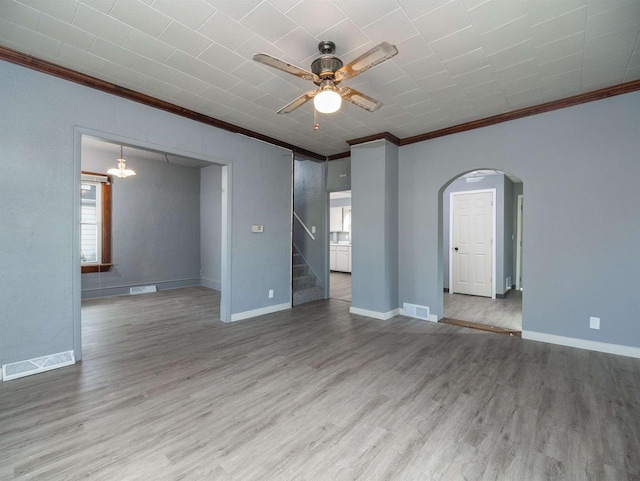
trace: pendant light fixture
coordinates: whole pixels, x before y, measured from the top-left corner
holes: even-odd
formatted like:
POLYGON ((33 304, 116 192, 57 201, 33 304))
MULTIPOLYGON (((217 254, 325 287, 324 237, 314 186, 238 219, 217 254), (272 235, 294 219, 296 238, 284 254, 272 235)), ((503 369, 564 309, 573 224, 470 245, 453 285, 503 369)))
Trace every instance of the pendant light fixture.
POLYGON ((107 171, 107 174, 115 176, 121 178, 125 178, 136 174, 134 170, 126 169, 126 161, 123 157, 123 146, 121 146, 121 154, 118 160, 118 168, 112 168, 107 171))

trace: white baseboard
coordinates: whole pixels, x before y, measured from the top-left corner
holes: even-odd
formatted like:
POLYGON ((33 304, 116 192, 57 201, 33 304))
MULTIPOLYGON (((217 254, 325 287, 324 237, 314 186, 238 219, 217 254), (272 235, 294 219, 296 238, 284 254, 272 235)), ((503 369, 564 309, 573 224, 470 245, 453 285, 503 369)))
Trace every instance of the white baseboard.
POLYGON ((289 302, 280 304, 238 313, 232 314, 230 322, 233 322, 255 317, 272 313, 284 310, 291 309, 291 302, 289 302))
POLYGON ((350 307, 350 313, 364 316, 382 320, 387 320, 400 314, 401 309, 397 308, 387 312, 381 312, 368 310, 354 307, 350 307))
POLYGON ((548 343, 571 347, 619 355, 636 358, 640 358, 640 348, 615 344, 605 343, 601 342, 554 335, 532 331, 522 330, 522 339, 538 341, 548 343))
POLYGON ((221 291, 221 282, 220 280, 216 280, 203 277, 202 278, 201 276, 200 281, 201 286, 209 288, 217 291, 221 291))

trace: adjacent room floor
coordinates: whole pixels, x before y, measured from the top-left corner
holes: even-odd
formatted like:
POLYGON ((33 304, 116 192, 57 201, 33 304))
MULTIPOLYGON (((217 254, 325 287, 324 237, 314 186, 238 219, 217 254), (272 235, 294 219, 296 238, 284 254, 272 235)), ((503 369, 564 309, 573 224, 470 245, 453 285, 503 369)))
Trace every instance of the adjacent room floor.
POLYGON ((268 480, 287 481, 359 480, 444 481, 471 480, 639 480, 640 469, 640 360, 546 344, 399 316, 385 321, 349 314, 349 303, 337 300, 318 301, 281 312, 225 325, 217 320, 219 296, 206 288, 190 288, 83 302, 84 362, 69 367, 0 384, 0 479, 77 480, 268 480))
POLYGON ((334 299, 338 299, 351 302, 351 292, 352 282, 350 273, 335 272, 331 271, 330 274, 330 298, 334 299))
POLYGON ((466 321, 517 331, 522 331, 522 291, 516 290, 511 290, 504 299, 493 299, 485 297, 474 296, 459 294, 444 293, 444 317, 451 319, 466 321))

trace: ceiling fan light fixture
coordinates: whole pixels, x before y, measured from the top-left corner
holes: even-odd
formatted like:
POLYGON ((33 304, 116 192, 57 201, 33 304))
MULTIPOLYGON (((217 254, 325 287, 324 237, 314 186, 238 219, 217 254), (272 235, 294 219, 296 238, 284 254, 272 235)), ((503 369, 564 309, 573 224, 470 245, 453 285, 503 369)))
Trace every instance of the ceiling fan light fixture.
POLYGON ((313 99, 315 108, 318 112, 326 114, 333 113, 339 110, 341 106, 342 98, 338 92, 330 88, 327 88, 320 91, 313 99))

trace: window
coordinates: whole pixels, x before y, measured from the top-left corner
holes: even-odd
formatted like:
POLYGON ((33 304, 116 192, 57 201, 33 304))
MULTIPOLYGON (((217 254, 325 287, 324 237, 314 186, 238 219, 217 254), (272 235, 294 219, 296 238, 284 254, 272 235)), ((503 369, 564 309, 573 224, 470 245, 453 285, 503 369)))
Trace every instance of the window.
POLYGON ((111 266, 111 181, 109 177, 101 174, 83 172, 81 183, 81 214, 80 239, 82 273, 108 271, 111 266))

